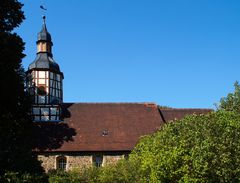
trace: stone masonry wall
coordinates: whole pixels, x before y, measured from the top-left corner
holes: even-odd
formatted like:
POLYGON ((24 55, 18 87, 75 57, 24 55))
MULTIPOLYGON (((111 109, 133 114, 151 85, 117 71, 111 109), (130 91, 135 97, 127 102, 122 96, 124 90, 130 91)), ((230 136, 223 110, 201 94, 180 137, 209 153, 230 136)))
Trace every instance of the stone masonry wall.
MULTIPOLYGON (((91 166, 94 164, 93 161, 93 156, 96 154, 89 154, 91 153, 86 154, 66 153, 60 153, 62 154, 54 153, 43 153, 45 154, 40 154, 38 155, 38 159, 42 162, 42 166, 46 172, 57 168, 57 157, 62 156, 66 157, 67 161, 66 170, 81 169, 91 166)), ((123 158, 124 158, 124 154, 106 154, 100 153, 103 157, 103 162, 102 166, 104 166, 110 164, 115 163, 119 160, 123 158)))
POLYGON ((82 169, 88 167, 92 165, 92 156, 67 156, 67 170, 80 169, 82 169))
POLYGON ((45 171, 47 172, 52 169, 56 169, 56 156, 54 155, 55 156, 47 155, 38 155, 38 160, 43 163, 41 163, 41 164, 45 171))
POLYGON ((124 158, 124 155, 103 155, 103 166, 106 165, 110 164, 114 164, 119 160, 124 158))

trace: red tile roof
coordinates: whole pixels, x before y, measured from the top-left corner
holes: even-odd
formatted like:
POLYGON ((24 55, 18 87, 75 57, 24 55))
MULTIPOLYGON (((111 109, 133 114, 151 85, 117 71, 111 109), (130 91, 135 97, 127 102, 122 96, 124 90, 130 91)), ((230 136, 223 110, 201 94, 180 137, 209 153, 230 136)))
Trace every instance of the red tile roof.
POLYGON ((41 151, 117 151, 127 151, 132 150, 141 136, 153 133, 166 121, 183 118, 185 115, 194 113, 198 114, 212 111, 208 109, 159 109, 157 105, 152 103, 65 103, 64 106, 64 122, 56 124, 57 123, 36 123, 37 128, 41 131, 41 135, 37 144, 38 149, 41 151))
POLYGON ((181 119, 187 115, 195 114, 199 115, 200 114, 205 114, 210 112, 214 110, 210 109, 178 109, 175 108, 171 109, 161 109, 160 112, 162 115, 163 120, 167 122, 168 121, 176 120, 181 119))

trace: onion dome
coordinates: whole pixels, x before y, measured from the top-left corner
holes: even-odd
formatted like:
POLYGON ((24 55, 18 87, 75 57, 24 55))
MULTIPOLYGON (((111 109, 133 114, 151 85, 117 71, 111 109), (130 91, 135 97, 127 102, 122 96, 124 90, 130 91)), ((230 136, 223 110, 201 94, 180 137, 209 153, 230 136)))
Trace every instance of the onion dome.
POLYGON ((55 72, 60 73, 62 74, 60 70, 59 65, 54 61, 52 53, 52 42, 50 33, 47 30, 45 19, 47 17, 43 16, 43 23, 42 30, 38 33, 37 40, 37 55, 34 61, 30 64, 28 69, 29 71, 34 69, 37 70, 47 70, 55 72))
POLYGON ((43 16, 43 22, 42 29, 38 34, 37 39, 37 43, 41 41, 45 41, 51 43, 52 45, 51 36, 50 34, 47 30, 46 23, 45 19, 46 21, 46 17, 44 16, 43 16))

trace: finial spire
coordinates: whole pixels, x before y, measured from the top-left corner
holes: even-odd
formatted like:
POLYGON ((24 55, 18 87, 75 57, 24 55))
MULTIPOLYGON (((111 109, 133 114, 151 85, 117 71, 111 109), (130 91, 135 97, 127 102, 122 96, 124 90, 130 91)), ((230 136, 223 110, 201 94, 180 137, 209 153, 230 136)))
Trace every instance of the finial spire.
POLYGON ((47 32, 46 21, 46 16, 44 16, 46 15, 42 16, 43 22, 42 27, 42 31, 43 31, 47 32))
POLYGON ((38 38, 37 43, 42 41, 50 43, 51 47, 52 45, 51 36, 49 32, 47 31, 46 20, 46 16, 44 16, 46 15, 42 16, 42 22, 43 20, 42 24, 42 28, 40 32, 38 34, 38 38))
POLYGON ((43 21, 44 26, 46 23, 46 17, 45 15, 42 17, 43 21))

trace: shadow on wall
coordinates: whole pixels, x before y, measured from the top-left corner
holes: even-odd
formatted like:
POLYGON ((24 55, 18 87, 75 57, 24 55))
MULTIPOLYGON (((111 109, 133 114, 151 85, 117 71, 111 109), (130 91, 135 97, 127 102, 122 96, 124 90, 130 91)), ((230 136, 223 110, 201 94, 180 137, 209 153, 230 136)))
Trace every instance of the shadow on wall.
MULTIPOLYGON (((31 140, 33 145, 32 146, 33 151, 45 151, 49 150, 49 151, 61 148, 61 147, 64 143, 65 142, 73 141, 73 136, 77 135, 76 134, 76 130, 74 128, 70 128, 68 124, 63 122, 56 122, 52 121, 46 122, 48 121, 44 121, 42 122, 33 122, 33 137, 31 140)), ((30 98, 33 103, 35 99, 35 95, 44 96, 46 96, 51 95, 47 91, 45 85, 38 86, 37 87, 35 82, 34 82, 31 74, 27 72, 27 90, 30 98)), ((68 118, 72 117, 68 109, 72 104, 62 104, 61 105, 59 101, 51 101, 51 104, 57 105, 60 104, 62 109, 62 111, 61 120, 64 121, 64 118, 68 118)))
POLYGON ((36 142, 34 143, 35 147, 32 148, 35 149, 42 151, 45 150, 52 150, 60 148, 63 144, 64 142, 73 141, 73 136, 77 135, 75 129, 71 128, 69 128, 68 124, 63 123, 43 122, 35 122, 34 127, 34 129, 36 137, 36 142))
MULTIPOLYGON (((67 123, 61 122, 34 122, 34 124, 35 140, 33 149, 40 151, 49 150, 53 150, 61 148, 61 147, 65 141, 66 142, 73 141, 73 136, 77 135, 76 134, 76 130, 75 129, 70 127, 67 123)), ((71 113, 66 109, 72 105, 68 103, 68 106, 64 105, 62 107, 63 112, 62 119, 71 117, 71 113)))

